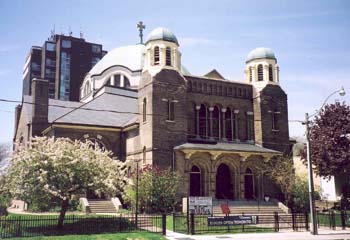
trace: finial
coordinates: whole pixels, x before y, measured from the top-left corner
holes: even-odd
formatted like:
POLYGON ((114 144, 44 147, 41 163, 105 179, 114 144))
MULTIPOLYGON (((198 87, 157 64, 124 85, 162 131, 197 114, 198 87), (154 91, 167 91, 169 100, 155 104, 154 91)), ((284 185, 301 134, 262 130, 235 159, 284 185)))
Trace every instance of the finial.
POLYGON ((139 24, 138 22, 137 27, 139 30, 140 44, 143 44, 143 29, 147 28, 146 27, 141 20, 140 22, 139 20, 139 24))

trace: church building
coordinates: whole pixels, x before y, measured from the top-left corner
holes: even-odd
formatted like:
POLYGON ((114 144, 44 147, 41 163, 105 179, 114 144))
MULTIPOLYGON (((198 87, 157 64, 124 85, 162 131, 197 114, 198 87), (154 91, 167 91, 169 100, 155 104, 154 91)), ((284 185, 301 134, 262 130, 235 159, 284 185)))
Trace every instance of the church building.
POLYGON ((107 53, 86 75, 80 89, 80 102, 63 101, 48 98, 49 82, 44 79, 32 79, 32 96, 23 95, 23 103, 16 108, 15 141, 24 143, 30 140, 32 136, 42 135, 84 140, 89 139, 113 152, 115 159, 130 162, 131 166, 135 166, 135 161, 139 159, 141 165, 151 165, 174 170, 181 174, 183 183, 178 196, 211 196, 218 199, 262 199, 266 195, 277 198, 281 191, 264 175, 264 164, 272 158, 290 151, 288 120, 287 95, 280 86, 279 69, 274 52, 268 48, 256 48, 248 54, 244 71, 245 82, 230 81, 214 70, 203 76, 193 76, 181 63, 180 43, 174 34, 166 28, 155 28, 148 36, 145 43, 134 45, 119 47, 107 53))

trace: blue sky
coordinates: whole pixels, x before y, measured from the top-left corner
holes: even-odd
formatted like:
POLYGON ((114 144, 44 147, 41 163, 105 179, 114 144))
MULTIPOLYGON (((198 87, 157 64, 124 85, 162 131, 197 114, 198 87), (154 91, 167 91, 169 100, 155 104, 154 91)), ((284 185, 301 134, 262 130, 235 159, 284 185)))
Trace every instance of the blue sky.
MULTIPOLYGON (((102 43, 106 50, 125 45, 138 43, 137 21, 143 20, 146 25, 145 35, 158 26, 168 27, 178 37, 182 54, 182 62, 193 75, 203 75, 215 68, 227 79, 243 81, 246 55, 254 48, 263 46, 272 48, 278 60, 281 85, 288 95, 289 105, 289 120, 303 120, 305 112, 313 113, 318 109, 329 94, 343 86, 348 94, 344 97, 333 96, 329 101, 343 100, 350 104, 350 1, 321 0, 313 1, 285 1, 281 0, 271 1, 231 1, 227 0, 175 1, 129 1, 103 0, 97 1, 83 0, 37 1, 2 0, 0 4, 0 99, 21 100, 23 65, 31 45, 42 45, 55 24, 56 33, 68 34, 70 28, 77 37, 82 30, 87 41, 102 43)), ((14 104, 0 102, 0 142, 10 142, 13 136, 14 114, 14 104)), ((290 136, 302 136, 305 128, 299 123, 290 122, 290 136)))

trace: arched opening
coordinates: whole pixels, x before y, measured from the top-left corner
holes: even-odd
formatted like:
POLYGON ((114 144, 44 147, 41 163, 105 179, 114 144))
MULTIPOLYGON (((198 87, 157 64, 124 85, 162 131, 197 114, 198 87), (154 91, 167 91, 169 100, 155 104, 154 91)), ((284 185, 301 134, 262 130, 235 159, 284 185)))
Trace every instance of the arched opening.
POLYGON ((271 81, 272 83, 273 79, 273 69, 271 63, 269 66, 269 81, 271 81))
POLYGON ((201 190, 200 192, 201 186, 201 173, 199 167, 195 166, 192 166, 190 174, 190 196, 200 196, 201 194, 201 190))
POLYGON ((203 104, 202 103, 199 112, 199 136, 202 138, 207 138, 208 136, 208 130, 209 124, 208 126, 209 121, 208 117, 209 113, 209 111, 207 107, 203 104))
POLYGON ((254 197, 254 176, 252 170, 249 168, 247 168, 245 172, 244 181, 244 190, 245 199, 253 199, 254 197))
POLYGON ((154 49, 154 65, 159 65, 160 59, 159 52, 159 48, 157 45, 154 49))
POLYGON ((125 88, 129 88, 130 86, 130 82, 128 78, 124 76, 124 86, 125 88))
POLYGON ((264 65, 260 64, 258 66, 258 81, 263 81, 263 66, 264 65))
POLYGON ((219 139, 220 135, 220 112, 219 107, 215 106, 212 114, 213 131, 213 135, 212 137, 216 138, 214 139, 219 139))
POLYGON ((225 121, 226 133, 224 133, 227 140, 232 141, 233 139, 233 113, 231 109, 229 108, 227 108, 225 115, 225 121))
POLYGON ((171 50, 170 47, 167 47, 166 50, 166 66, 172 66, 171 54, 171 50))
POLYGON ((234 198, 231 180, 231 173, 229 167, 225 164, 220 164, 217 171, 216 180, 216 198, 219 199, 232 199, 234 198))

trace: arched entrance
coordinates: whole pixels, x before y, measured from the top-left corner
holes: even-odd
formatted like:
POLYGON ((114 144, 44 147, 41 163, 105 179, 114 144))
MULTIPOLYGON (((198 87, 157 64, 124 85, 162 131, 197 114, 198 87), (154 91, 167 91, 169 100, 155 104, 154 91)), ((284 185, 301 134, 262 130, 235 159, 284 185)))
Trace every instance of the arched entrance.
POLYGON ((219 199, 232 199, 234 198, 232 188, 231 177, 231 173, 229 167, 225 164, 220 164, 217 171, 216 180, 216 198, 219 199))
POLYGON ((192 166, 190 174, 190 196, 200 196, 201 182, 201 173, 199 167, 195 166, 192 166))
POLYGON ((247 168, 245 172, 244 181, 244 191, 245 199, 253 199, 254 197, 254 178, 252 170, 249 168, 247 168))

